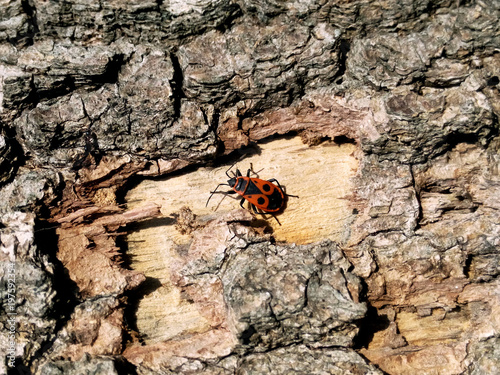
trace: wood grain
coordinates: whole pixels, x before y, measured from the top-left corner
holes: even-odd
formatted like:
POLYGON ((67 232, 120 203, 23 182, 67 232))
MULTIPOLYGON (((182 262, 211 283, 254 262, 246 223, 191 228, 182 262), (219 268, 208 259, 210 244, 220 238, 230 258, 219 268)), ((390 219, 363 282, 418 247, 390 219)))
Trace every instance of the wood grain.
MULTIPOLYGON (((137 326, 148 342, 157 342, 188 334, 202 332, 209 329, 206 318, 194 307, 180 297, 180 291, 173 286, 169 269, 175 261, 181 262, 180 250, 191 243, 191 235, 178 230, 175 225, 174 215, 187 206, 200 222, 206 222, 239 208, 239 201, 215 194, 207 207, 205 206, 210 193, 219 183, 227 181, 226 171, 231 164, 208 168, 200 168, 191 172, 159 180, 145 180, 127 193, 126 202, 130 209, 152 202, 160 206, 163 217, 140 225, 137 229, 129 234, 127 240, 132 261, 131 268, 159 281, 163 285, 141 300, 137 312, 137 326)), ((289 194, 298 195, 299 199, 290 197, 286 207, 278 216, 281 226, 270 216, 267 221, 277 241, 305 244, 328 239, 342 241, 349 232, 349 225, 352 215, 346 198, 352 190, 351 178, 355 175, 358 163, 354 155, 357 146, 350 144, 339 145, 329 141, 313 146, 304 145, 298 136, 291 139, 279 139, 259 145, 259 153, 240 159, 236 166, 244 175, 251 164, 261 179, 276 178, 289 194)), ((214 247, 221 242, 213 238, 214 247)))

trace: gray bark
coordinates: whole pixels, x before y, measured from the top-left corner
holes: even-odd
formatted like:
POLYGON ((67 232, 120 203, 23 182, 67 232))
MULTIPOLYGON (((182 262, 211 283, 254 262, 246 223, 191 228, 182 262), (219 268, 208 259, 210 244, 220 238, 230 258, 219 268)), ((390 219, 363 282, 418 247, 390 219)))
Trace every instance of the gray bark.
MULTIPOLYGON (((498 117, 500 113, 500 1, 368 1, 306 0, 284 1, 226 0, 160 1, 72 1, 6 0, 0 8, 0 238, 1 314, 0 347, 5 348, 0 373, 23 371, 41 374, 111 373, 254 374, 390 373, 484 374, 500 365, 500 292, 500 194, 498 117), (245 214, 204 216, 188 209, 174 215, 161 213, 157 206, 124 209, 126 192, 142 179, 191 172, 194 167, 238 161, 251 145, 299 134, 309 148, 354 143, 359 167, 346 200, 352 213, 338 242, 327 238, 307 245, 280 243, 245 214), (131 266, 123 234, 149 226, 174 226, 192 241, 176 250, 182 260, 165 266, 171 276, 169 288, 177 288, 184 301, 197 307, 212 329, 151 343, 132 321, 140 299, 152 291, 156 280, 131 266), (8 320, 12 305, 15 311, 15 353, 8 358, 13 341, 8 320), (225 236, 216 255, 207 250, 217 233, 225 236), (15 290, 8 285, 12 264, 15 268, 15 290)), ((297 165, 296 179, 312 177, 311 164, 297 165)), ((190 196, 201 185, 192 185, 184 193, 190 196)), ((306 192, 323 187, 306 185, 306 192)))

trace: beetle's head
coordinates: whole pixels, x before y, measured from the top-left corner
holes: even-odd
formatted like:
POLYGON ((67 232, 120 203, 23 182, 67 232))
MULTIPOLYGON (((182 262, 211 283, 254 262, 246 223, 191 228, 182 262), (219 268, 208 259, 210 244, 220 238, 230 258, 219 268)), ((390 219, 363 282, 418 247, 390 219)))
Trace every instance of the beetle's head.
POLYGON ((229 186, 232 188, 236 185, 236 179, 234 176, 232 179, 231 177, 228 181, 229 186))

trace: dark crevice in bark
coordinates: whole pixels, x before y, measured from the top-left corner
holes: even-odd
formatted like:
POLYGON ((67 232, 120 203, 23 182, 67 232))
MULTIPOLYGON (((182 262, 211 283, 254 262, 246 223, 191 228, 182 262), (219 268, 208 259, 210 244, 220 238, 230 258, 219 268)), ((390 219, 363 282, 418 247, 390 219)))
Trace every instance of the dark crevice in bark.
POLYGON ((458 144, 462 143, 473 144, 477 144, 479 140, 479 136, 476 134, 468 134, 457 132, 453 132, 448 135, 447 136, 443 142, 443 143, 447 145, 445 152, 449 151, 455 148, 458 144))
POLYGON ((187 98, 183 90, 184 75, 178 58, 176 54, 171 52, 170 57, 171 61, 174 72, 173 73, 173 77, 170 83, 172 91, 172 96, 174 103, 174 118, 177 119, 181 116, 181 102, 183 98, 187 98))
POLYGON ((410 173, 412 182, 412 186, 414 190, 415 194, 415 199, 417 200, 418 204, 418 213, 416 219, 416 224, 414 229, 415 231, 419 229, 420 229, 422 220, 423 218, 423 214, 421 200, 421 193, 422 187, 417 185, 417 183, 415 179, 415 175, 414 166, 410 164, 409 169, 410 173))
POLYGON ((6 375, 30 375, 31 373, 30 369, 23 364, 21 358, 17 357, 15 363, 15 367, 8 367, 7 370, 6 375))
POLYGON ((337 145, 350 144, 356 145, 358 142, 354 139, 344 135, 339 135, 341 136, 336 136, 332 139, 334 143, 339 144, 337 145))
POLYGON ((53 224, 40 221, 35 222, 35 242, 40 253, 46 254, 49 258, 49 262, 53 267, 52 283, 57 295, 54 307, 49 313, 49 316, 55 319, 56 323, 51 334, 51 339, 46 341, 30 360, 31 363, 39 359, 49 351, 57 337, 58 332, 64 327, 69 320, 75 308, 81 301, 79 294, 79 289, 75 282, 69 277, 68 272, 56 255, 58 247, 58 237, 56 233, 56 229, 53 224))
POLYGON ((48 100, 64 96, 73 91, 77 88, 74 77, 69 75, 67 75, 58 82, 56 87, 51 87, 46 90, 36 89, 35 85, 33 88, 34 92, 36 92, 36 102, 34 102, 34 107, 39 102, 44 100, 48 100))
POLYGON ((99 75, 84 77, 86 82, 77 82, 74 76, 70 75, 60 76, 60 80, 46 90, 38 89, 35 83, 35 76, 33 76, 30 85, 30 93, 24 102, 29 104, 32 109, 40 102, 46 100, 50 100, 64 96, 82 87, 87 87, 91 89, 97 89, 107 83, 116 83, 118 80, 120 70, 125 62, 124 55, 120 54, 117 54, 109 61, 104 72, 99 75))
POLYGON ((238 4, 232 4, 233 10, 232 8, 232 13, 228 13, 227 18, 221 23, 215 27, 215 30, 217 30, 223 33, 224 33, 232 28, 236 21, 237 20, 243 15, 243 12, 238 4))
POLYGON ((122 357, 117 357, 114 362, 115 366, 116 371, 117 369, 117 374, 130 375, 138 375, 137 370, 135 366, 122 357))
POLYGON ((34 4, 29 0, 21 0, 21 4, 22 8, 28 19, 28 33, 20 37, 15 40, 10 40, 10 42, 14 44, 18 44, 22 47, 33 45, 33 40, 35 35, 39 33, 39 29, 36 14, 36 9, 34 4))
POLYGON ((145 297, 162 287, 162 283, 158 279, 150 277, 146 277, 146 280, 135 290, 125 293, 125 297, 128 299, 124 309, 124 321, 125 327, 123 340, 125 344, 132 342, 134 336, 139 336, 135 338, 142 344, 144 343, 144 337, 141 336, 137 323, 137 318, 136 316, 140 301, 145 297))
POLYGON ((349 41, 345 39, 341 39, 339 43, 339 63, 338 61, 339 66, 338 71, 333 80, 336 84, 340 84, 339 85, 343 83, 343 77, 346 71, 346 67, 347 55, 350 50, 350 45, 349 41))
MULTIPOLYGON (((84 100, 82 98, 82 109, 85 116, 90 122, 86 131, 83 136, 85 140, 85 146, 83 155, 75 161, 72 167, 72 170, 78 170, 83 167, 87 167, 91 165, 92 160, 89 159, 92 158, 97 166, 104 155, 99 149, 98 139, 96 134, 92 131, 92 127, 95 121, 92 118, 87 111, 84 100)), ((95 120, 97 120, 101 117, 99 117, 95 120)))
POLYGON ((252 325, 251 325, 241 333, 240 338, 241 341, 243 345, 250 345, 252 342, 252 338, 257 332, 256 328, 252 325))
POLYGON ((24 102, 17 104, 23 107, 35 108, 40 101, 41 99, 40 95, 35 85, 35 78, 33 74, 31 77, 29 88, 29 93, 25 100, 22 101, 24 102))
POLYGON ((463 271, 465 276, 469 279, 471 279, 471 268, 472 262, 474 257, 473 254, 468 254, 465 260, 464 269, 463 271))
POLYGON ((0 176, 7 175, 6 179, 0 182, 0 187, 12 181, 15 177, 19 167, 25 165, 26 159, 23 149, 16 138, 15 128, 11 128, 4 125, 0 119, 0 135, 7 141, 4 150, 0 150, 2 153, 0 161, 0 176))
POLYGON ((373 339, 375 333, 387 329, 389 326, 390 322, 386 315, 379 315, 378 310, 374 307, 369 305, 367 312, 364 318, 359 321, 359 333, 355 338, 353 342, 353 349, 358 350, 363 348, 367 348, 369 344, 373 339))
POLYGON ((100 85, 107 83, 114 83, 118 82, 119 74, 123 65, 126 63, 124 54, 115 54, 110 60, 106 66, 105 72, 101 75, 94 78, 93 81, 100 85))
POLYGON ((495 86, 499 84, 500 82, 500 80, 498 76, 493 76, 489 78, 488 77, 487 84, 489 86, 495 86))

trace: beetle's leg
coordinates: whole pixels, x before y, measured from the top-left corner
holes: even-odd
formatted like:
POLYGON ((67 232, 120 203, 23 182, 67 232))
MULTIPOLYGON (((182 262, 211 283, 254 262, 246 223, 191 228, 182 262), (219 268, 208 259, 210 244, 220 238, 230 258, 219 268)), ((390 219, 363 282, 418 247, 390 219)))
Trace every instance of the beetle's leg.
POLYGON ((251 207, 255 214, 260 214, 257 209, 255 205, 251 204, 251 207))
POLYGON ((245 201, 244 197, 242 200, 241 198, 240 205, 244 210, 244 206, 243 205, 245 201))
POLYGON ((260 213, 267 221, 267 217, 266 215, 268 214, 272 216, 277 222, 281 227, 281 224, 277 217, 272 213, 268 212, 267 213, 261 210, 261 213, 260 213))
POLYGON ((260 215, 265 219, 267 220, 267 213, 265 212, 261 209, 259 208, 258 210, 254 205, 254 211, 255 213, 260 215))
MULTIPOLYGON (((247 177, 250 177, 252 174, 258 178, 259 176, 257 171, 256 173, 253 169, 253 165, 254 164, 250 163, 250 167, 247 171, 247 177)), ((261 168, 261 170, 259 172, 263 170, 261 168)))
POLYGON ((278 219, 274 214, 271 214, 271 215, 277 222, 281 227, 281 224, 278 219))
POLYGON ((278 186, 285 194, 287 196, 299 198, 299 197, 295 195, 287 194, 276 179, 273 178, 266 181, 271 182, 275 182, 278 186))
POLYGON ((264 168, 260 169, 262 170, 257 171, 257 172, 253 170, 253 165, 254 164, 250 163, 250 168, 247 172, 247 177, 250 177, 250 174, 252 174, 256 176, 258 179, 259 175, 259 171, 260 173, 264 168))
MULTIPOLYGON (((259 211, 261 212, 257 212, 255 209, 254 211, 254 212, 259 214, 264 217, 264 219, 268 220, 267 219, 267 214, 271 215, 277 222, 281 227, 281 224, 277 217, 272 213, 267 212, 267 213, 261 210, 259 211)), ((255 208, 255 206, 253 207, 255 208)))
POLYGON ((275 182, 282 191, 283 191, 283 189, 279 183, 278 180, 277 180, 274 178, 267 180, 269 182, 275 182))

